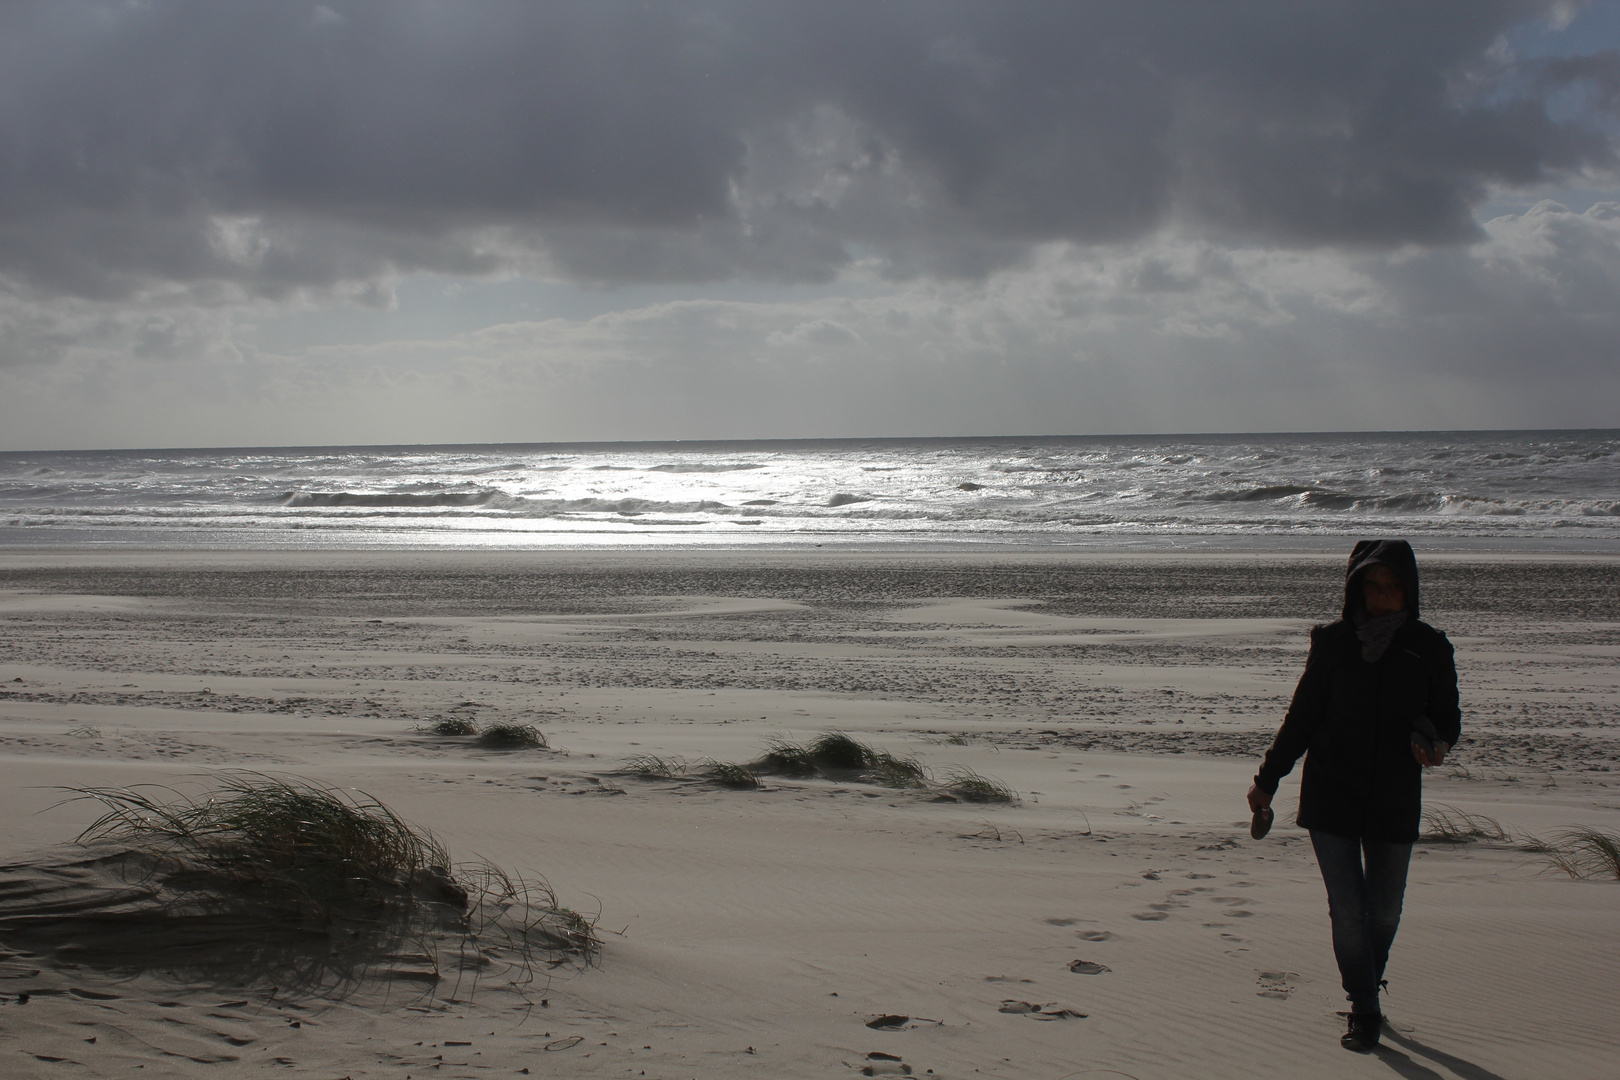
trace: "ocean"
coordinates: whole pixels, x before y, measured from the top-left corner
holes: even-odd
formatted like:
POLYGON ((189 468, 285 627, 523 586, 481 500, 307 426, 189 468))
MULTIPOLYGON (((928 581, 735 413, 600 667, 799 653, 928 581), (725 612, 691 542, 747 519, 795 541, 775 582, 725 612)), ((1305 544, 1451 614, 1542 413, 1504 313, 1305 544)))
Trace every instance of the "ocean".
POLYGON ((1337 550, 1346 536, 1397 535, 1440 549, 1620 553, 1620 430, 1586 431, 899 439, 26 452, 0 453, 0 547, 113 546, 148 548, 489 548, 744 547, 1213 549, 1282 548, 1337 550))

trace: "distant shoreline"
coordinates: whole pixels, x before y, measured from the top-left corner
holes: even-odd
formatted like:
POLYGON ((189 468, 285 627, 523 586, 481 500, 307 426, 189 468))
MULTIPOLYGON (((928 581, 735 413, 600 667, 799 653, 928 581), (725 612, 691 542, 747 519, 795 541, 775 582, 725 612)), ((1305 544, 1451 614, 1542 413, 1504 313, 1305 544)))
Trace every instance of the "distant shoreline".
POLYGON ((296 444, 253 446, 98 447, 18 448, 0 450, 0 457, 42 454, 200 454, 425 451, 533 451, 574 452, 597 450, 694 451, 749 447, 772 447, 783 450, 868 445, 891 447, 937 444, 1016 445, 1055 445, 1097 443, 1159 443, 1181 441, 1215 442, 1266 439, 1403 439, 1423 437, 1620 435, 1620 427, 1578 427, 1574 428, 1540 428, 1329 431, 1193 432, 1105 434, 860 436, 650 440, 556 441, 552 442, 296 444))
MULTIPOLYGON (((349 545, 315 546, 230 546, 168 547, 115 544, 8 544, 0 537, 0 572, 38 566, 175 568, 183 566, 344 567, 422 562, 464 569, 530 564, 595 565, 643 563, 649 565, 881 565, 898 563, 1080 565, 1115 562, 1209 563, 1342 561, 1356 537, 1312 538, 1284 545, 1245 538, 1221 539, 1199 547, 1180 546, 1081 544, 1063 547, 919 544, 915 546, 831 543, 826 545, 697 546, 403 547, 349 545)), ((1484 547, 1478 539, 1452 544, 1413 539, 1420 559, 1459 563, 1620 563, 1620 540, 1608 550, 1531 548, 1510 540, 1484 547)))

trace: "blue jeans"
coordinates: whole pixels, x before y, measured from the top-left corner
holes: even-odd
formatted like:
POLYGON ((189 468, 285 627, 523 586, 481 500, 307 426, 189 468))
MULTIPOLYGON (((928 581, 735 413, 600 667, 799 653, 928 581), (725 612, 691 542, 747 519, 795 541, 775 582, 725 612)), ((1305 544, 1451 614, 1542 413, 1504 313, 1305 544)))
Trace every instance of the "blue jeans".
POLYGON ((1334 953, 1353 1013, 1380 1013, 1379 990, 1391 946, 1399 923, 1412 845, 1361 840, 1312 830, 1310 835, 1328 895, 1334 953))

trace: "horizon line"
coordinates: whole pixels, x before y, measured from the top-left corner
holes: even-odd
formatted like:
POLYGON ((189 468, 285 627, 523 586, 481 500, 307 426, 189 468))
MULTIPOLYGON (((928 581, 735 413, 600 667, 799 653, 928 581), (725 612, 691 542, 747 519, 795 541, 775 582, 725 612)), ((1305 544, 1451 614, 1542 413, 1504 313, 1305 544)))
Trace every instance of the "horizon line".
POLYGON ((424 442, 232 446, 100 447, 0 450, 0 455, 100 453, 219 453, 425 449, 592 448, 622 447, 699 449, 703 447, 742 444, 768 444, 793 445, 815 443, 1036 442, 1172 439, 1202 439, 1401 436, 1561 435, 1620 432, 1620 427, 1582 427, 1578 428, 1431 429, 1376 429, 1354 430, 1151 432, 1106 434, 850 436, 808 437, 576 440, 540 442, 424 442))

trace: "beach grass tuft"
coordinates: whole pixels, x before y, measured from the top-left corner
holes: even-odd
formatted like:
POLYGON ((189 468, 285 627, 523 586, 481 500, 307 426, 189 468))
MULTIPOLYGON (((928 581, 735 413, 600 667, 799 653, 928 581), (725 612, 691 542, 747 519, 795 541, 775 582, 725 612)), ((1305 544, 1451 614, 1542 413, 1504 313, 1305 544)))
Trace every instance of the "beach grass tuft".
POLYGON ((966 802, 989 803, 1015 803, 1019 801, 1018 793, 1001 782, 982 775, 964 766, 953 766, 948 772, 944 781, 935 788, 942 794, 966 802))
POLYGON ((541 879, 513 876, 487 862, 455 866, 440 841, 368 795, 294 777, 235 771, 210 777, 217 786, 193 796, 158 785, 68 788, 72 798, 98 801, 107 811, 82 831, 77 842, 91 846, 154 906, 144 910, 132 899, 121 899, 118 914, 87 910, 85 927, 57 927, 73 945, 96 939, 107 963, 139 953, 143 939, 154 942, 153 964, 188 963, 197 971, 258 971, 263 978, 320 992, 377 978, 410 978, 437 984, 451 968, 479 980, 502 966, 517 983, 533 982, 537 964, 590 963, 600 946, 590 920, 559 905, 549 886, 541 879), (240 940, 214 943, 216 955, 175 947, 166 955, 156 941, 189 941, 221 921, 237 927, 240 940), (252 957, 242 969, 231 969, 229 957, 252 957))
POLYGON ((421 733, 444 737, 467 736, 478 734, 478 728, 472 719, 465 717, 437 717, 428 724, 419 726, 417 730, 421 733))
POLYGON ((703 775, 719 786, 736 789, 758 789, 761 785, 758 776, 745 765, 718 761, 710 759, 701 763, 699 768, 703 775))
POLYGON ((888 751, 877 749, 841 731, 822 732, 805 746, 779 737, 770 740, 762 757, 751 766, 758 772, 799 777, 822 776, 843 780, 855 778, 890 788, 931 791, 942 798, 981 803, 1018 803, 1019 794, 1006 785, 961 766, 951 768, 943 781, 937 783, 927 767, 914 756, 900 757, 888 751))
POLYGON ((629 760, 622 771, 628 774, 647 779, 673 779, 685 776, 688 767, 686 761, 678 756, 666 758, 648 754, 635 757, 629 760))
POLYGON ((492 749, 544 749, 549 746, 545 735, 534 724, 504 722, 492 724, 482 729, 478 738, 478 745, 492 749))
POLYGON ((823 733, 812 740, 807 749, 811 760, 819 770, 856 771, 866 768, 876 755, 871 747, 842 732, 833 731, 823 733))
POLYGON ((843 732, 833 731, 820 734, 806 746, 780 738, 772 739, 767 745, 765 753, 755 766, 759 771, 795 777, 857 773, 865 780, 885 786, 900 788, 915 788, 927 786, 929 779, 926 769, 915 757, 902 758, 864 743, 843 732))
POLYGON ((1620 880, 1620 834, 1608 833, 1594 827, 1576 827, 1558 834, 1548 856, 1553 866, 1573 878, 1608 878, 1620 880))
POLYGON ((758 770, 791 777, 807 777, 817 775, 815 756, 805 746, 780 738, 774 738, 768 742, 765 753, 757 765, 758 770))
POLYGON ((481 902, 469 908, 467 940, 477 943, 482 954, 488 955, 504 944, 507 950, 524 958, 531 967, 535 941, 546 941, 566 955, 578 956, 588 963, 598 954, 601 943, 595 932, 595 920, 562 905, 551 885, 540 877, 515 877, 486 859, 457 867, 458 880, 481 902))
POLYGON ((1512 834, 1495 819, 1486 815, 1469 813, 1449 804, 1439 804, 1423 812, 1424 831, 1419 840, 1429 843, 1469 843, 1479 841, 1505 843, 1513 841, 1512 834))
POLYGON ((899 758, 885 751, 877 751, 870 755, 862 778, 874 783, 893 788, 910 789, 926 787, 931 782, 927 769, 914 757, 899 758))
POLYGON ((378 801, 310 781, 247 773, 220 775, 221 788, 199 801, 164 787, 74 788, 77 797, 97 800, 109 809, 79 835, 78 842, 117 841, 162 861, 179 863, 212 887, 246 891, 325 921, 330 918, 337 904, 371 902, 421 882, 450 881, 451 869, 446 851, 431 834, 411 827, 378 801))

